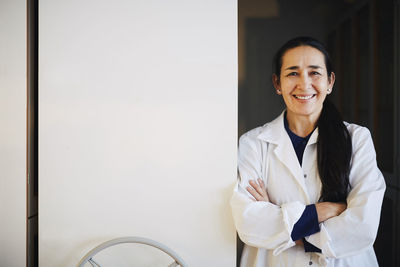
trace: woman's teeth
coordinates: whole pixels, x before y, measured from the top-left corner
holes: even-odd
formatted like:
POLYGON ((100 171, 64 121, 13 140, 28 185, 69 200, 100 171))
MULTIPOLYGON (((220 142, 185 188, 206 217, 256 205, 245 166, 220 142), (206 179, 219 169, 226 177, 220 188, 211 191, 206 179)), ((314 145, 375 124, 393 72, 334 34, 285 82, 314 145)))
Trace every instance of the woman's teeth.
POLYGON ((298 99, 305 100, 312 98, 314 95, 302 96, 294 95, 294 97, 298 99))

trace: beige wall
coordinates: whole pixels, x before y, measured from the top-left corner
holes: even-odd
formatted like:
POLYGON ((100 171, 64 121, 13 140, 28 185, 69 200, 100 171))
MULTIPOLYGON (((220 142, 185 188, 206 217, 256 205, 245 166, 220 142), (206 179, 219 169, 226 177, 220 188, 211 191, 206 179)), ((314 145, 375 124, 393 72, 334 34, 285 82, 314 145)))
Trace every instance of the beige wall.
MULTIPOLYGON (((236 175, 237 104, 237 2, 232 0, 212 1, 177 0, 171 1, 154 0, 148 1, 78 1, 44 0, 40 3, 39 40, 39 89, 39 147, 39 256, 40 266, 75 266, 88 250, 99 243, 119 236, 140 236, 154 239, 172 248, 191 266, 234 266, 236 257, 235 231, 232 222, 228 202, 236 175)), ((122 256, 143 258, 146 253, 130 254, 118 249, 115 259, 104 260, 115 266, 124 266, 122 256)), ((163 256, 154 256, 152 266, 165 266, 163 256)))
POLYGON ((26 266, 26 141, 26 19, 26 1, 16 0, 1 0, 0 5, 0 126, 0 239, 0 266, 26 266))

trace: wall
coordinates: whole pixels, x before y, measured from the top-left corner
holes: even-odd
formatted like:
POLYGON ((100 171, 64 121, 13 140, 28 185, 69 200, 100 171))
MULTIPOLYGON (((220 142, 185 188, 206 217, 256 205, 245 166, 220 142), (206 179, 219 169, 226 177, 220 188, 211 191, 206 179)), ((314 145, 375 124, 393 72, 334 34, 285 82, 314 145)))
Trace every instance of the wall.
POLYGON ((0 212, 1 216, 0 223, 0 266, 26 266, 26 158, 26 53, 26 1, 16 0, 2 0, 0 4, 0 121, 1 128, 0 133, 0 212))
MULTIPOLYGON (((400 262, 399 248, 400 244, 400 233, 398 229, 400 217, 399 192, 400 152, 400 89, 399 71, 400 61, 399 57, 400 31, 400 0, 386 1, 367 0, 347 1, 319 1, 315 0, 298 1, 278 0, 279 17, 273 18, 246 18, 246 27, 238 29, 246 32, 245 54, 246 72, 238 75, 245 78, 239 84, 239 134, 273 119, 284 108, 283 101, 279 101, 271 82, 271 66, 273 54, 287 39, 301 35, 311 35, 325 42, 330 53, 336 75, 335 85, 330 97, 342 113, 344 120, 368 127, 374 139, 378 165, 383 173, 387 186, 382 208, 380 226, 374 247, 380 266, 399 266, 400 262)), ((271 5, 271 10, 277 10, 276 5, 271 5)))
POLYGON ((382 172, 386 183, 386 189, 381 212, 380 224, 374 246, 375 252, 380 266, 399 266, 399 253, 400 239, 398 233, 400 208, 399 167, 399 146, 400 142, 399 127, 399 106, 400 102, 398 98, 399 86, 398 72, 399 66, 399 22, 400 14, 399 1, 383 1, 366 0, 358 1, 346 9, 342 16, 338 16, 336 25, 329 34, 329 44, 331 44, 332 57, 336 75, 335 88, 336 93, 335 100, 342 113, 344 120, 367 127, 371 132, 376 152, 378 166, 382 172))
MULTIPOLYGON (((281 97, 277 96, 272 83, 272 65, 273 57, 277 50, 288 40, 298 36, 311 36, 325 42, 327 29, 330 29, 333 18, 337 17, 342 9, 342 2, 333 0, 326 1, 310 0, 305 2, 301 1, 279 0, 274 3, 271 1, 269 10, 276 10, 276 14, 265 15, 262 17, 248 14, 242 28, 238 29, 243 31, 240 36, 245 36, 245 41, 243 41, 243 60, 245 64, 238 70, 242 71, 239 90, 239 135, 251 129, 262 125, 278 116, 282 112, 285 107, 281 97)), ((260 4, 259 9, 263 8, 260 4)), ((240 0, 246 2, 246 0, 240 0)))
MULTIPOLYGON (((191 266, 235 266, 235 234, 228 202, 236 175, 237 109, 237 17, 236 1, 189 1, 185 0, 117 1, 78 1, 44 0, 39 3, 39 220, 39 266, 75 266, 86 252, 99 243, 119 236, 141 236, 154 239, 172 248, 191 266)), ((117 257, 108 261, 122 267, 122 251, 116 251, 117 257)), ((155 257, 151 266, 161 265, 162 257, 155 257)))

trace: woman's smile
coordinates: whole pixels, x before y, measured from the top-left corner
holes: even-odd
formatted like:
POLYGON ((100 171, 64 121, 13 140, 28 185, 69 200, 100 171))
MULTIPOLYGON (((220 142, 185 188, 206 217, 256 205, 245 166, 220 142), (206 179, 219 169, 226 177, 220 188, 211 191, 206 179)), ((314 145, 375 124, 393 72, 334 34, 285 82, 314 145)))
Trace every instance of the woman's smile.
POLYGON ((299 100, 309 100, 315 97, 317 95, 315 94, 304 95, 300 94, 294 94, 293 97, 299 100))

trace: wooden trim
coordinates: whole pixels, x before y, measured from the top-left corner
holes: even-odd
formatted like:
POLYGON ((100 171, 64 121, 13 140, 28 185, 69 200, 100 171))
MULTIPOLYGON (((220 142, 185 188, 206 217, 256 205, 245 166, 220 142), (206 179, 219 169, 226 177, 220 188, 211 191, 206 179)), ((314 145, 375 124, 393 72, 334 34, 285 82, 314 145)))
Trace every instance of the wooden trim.
POLYGON ((38 232, 38 225, 37 221, 38 213, 38 42, 38 0, 26 0, 27 28, 27 116, 27 120, 26 124, 27 128, 27 145, 26 149, 27 153, 26 192, 27 196, 26 211, 26 266, 31 267, 38 266, 38 260, 37 250, 38 244, 34 241, 34 237, 38 232), (36 223, 33 223, 34 219, 36 223))

